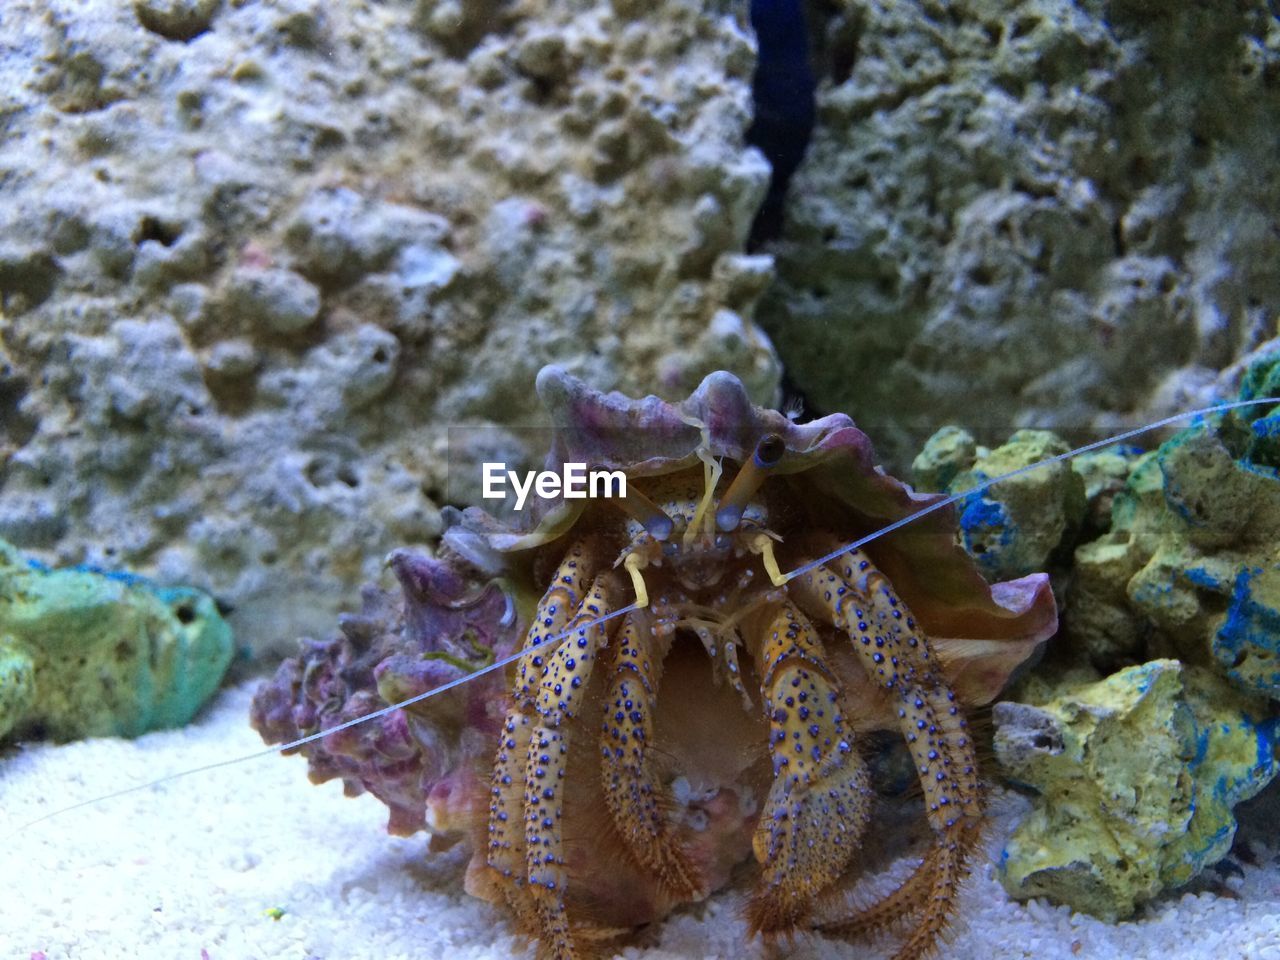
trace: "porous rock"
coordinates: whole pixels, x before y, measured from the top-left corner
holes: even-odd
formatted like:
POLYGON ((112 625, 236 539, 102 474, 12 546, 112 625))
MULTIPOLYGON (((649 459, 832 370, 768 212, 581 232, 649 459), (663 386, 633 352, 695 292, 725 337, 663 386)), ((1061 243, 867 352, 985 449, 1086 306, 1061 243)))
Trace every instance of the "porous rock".
POLYGON ((1112 921, 1126 916, 1161 892, 1184 884, 1228 853, 1236 829, 1233 806, 1257 793, 1274 777, 1278 764, 1272 748, 1280 722, 1267 716, 1265 700, 1247 697, 1208 671, 1169 660, 1158 660, 1122 670, 1101 681, 1063 684, 1048 701, 1038 704, 1006 702, 995 707, 995 751, 1007 776, 1036 792, 1035 806, 1009 839, 999 862, 999 878, 1012 897, 1023 900, 1042 895, 1112 921))
POLYGON ((905 463, 938 424, 939 412, 1003 436, 1018 426, 1104 430, 1126 415, 1195 405, 1221 367, 1244 354, 1273 329, 1280 292, 1280 237, 1271 228, 1280 213, 1280 156, 1262 132, 1280 125, 1280 22, 1264 0, 1209 7, 1193 3, 1143 4, 1113 0, 1014 0, 997 6, 924 0, 851 0, 812 11, 825 39, 817 128, 806 159, 793 180, 782 240, 774 246, 780 278, 758 313, 794 379, 817 409, 852 411, 893 463, 905 463))
POLYGON ((208 594, 184 587, 160 587, 140 577, 84 570, 50 570, 28 560, 9 544, 0 539, 0 737, 46 736, 60 741, 89 736, 130 736, 187 723, 217 688, 235 650, 231 631, 208 594))
POLYGON ((958 502, 959 540, 989 580, 1009 579, 1048 567, 1051 555, 1079 529, 1086 510, 1084 482, 1068 462, 1047 460, 1069 451, 1067 444, 1049 431, 1023 430, 1015 432, 1007 443, 993 450, 976 446, 971 435, 957 427, 945 427, 932 437, 913 464, 914 477, 926 489, 938 489, 952 496, 973 491, 958 502), (1038 464, 1043 465, 977 491, 979 485, 1038 464))
POLYGON ((744 239, 769 177, 759 153, 745 148, 754 50, 745 12, 683 0, 644 5, 579 1, 545 6, 423 0, 393 4, 194 0, 16 0, 5 5, 3 195, 0 211, 0 486, 0 533, 51 563, 117 565, 214 590, 250 642, 321 632, 391 546, 438 534, 454 424, 511 426, 538 417, 531 393, 538 368, 558 359, 602 386, 682 397, 714 368, 736 371, 759 401, 773 400, 780 375, 774 352, 750 318, 772 271, 771 259, 743 253, 744 239))
POLYGON ((972 434, 958 425, 948 425, 941 428, 928 439, 913 461, 911 475, 914 486, 923 491, 944 492, 961 472, 969 470, 977 458, 978 446, 972 434))
MULTIPOLYGON (((1280 504, 1280 464, 1273 441, 1280 417, 1263 406, 1241 409, 1179 432, 1155 451, 1138 460, 1113 505, 1111 531, 1075 551, 1075 578, 1067 597, 1066 634, 1071 645, 1102 670, 1150 657, 1170 656, 1214 670, 1243 690, 1280 701, 1280 504)), ((1275 396, 1280 385, 1280 353, 1261 355, 1243 379, 1241 398, 1275 396)))

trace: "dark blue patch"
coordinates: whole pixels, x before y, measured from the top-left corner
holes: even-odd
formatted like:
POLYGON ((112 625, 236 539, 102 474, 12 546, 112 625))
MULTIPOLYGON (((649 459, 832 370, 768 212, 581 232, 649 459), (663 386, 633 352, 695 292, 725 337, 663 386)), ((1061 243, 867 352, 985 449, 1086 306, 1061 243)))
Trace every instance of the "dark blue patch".
POLYGON ((982 570, 989 575, 999 570, 1005 558, 1006 549, 1013 543, 1016 530, 1003 504, 975 495, 964 500, 960 518, 961 535, 965 548, 982 570))
POLYGON ((1184 574, 1188 581, 1194 586, 1211 590, 1225 592, 1225 584, 1203 567, 1190 567, 1185 570, 1184 574))
POLYGON ((1273 414, 1253 421, 1250 425, 1251 431, 1257 439, 1274 439, 1280 437, 1280 415, 1273 414))
MULTIPOLYGON (((1277 739, 1280 735, 1280 717, 1275 717, 1256 724, 1256 729, 1258 734, 1256 767, 1263 771, 1269 770, 1276 761, 1277 751, 1280 747, 1277 743, 1277 739)), ((1253 722, 1252 718, 1246 717, 1246 722, 1253 722)))
POLYGON ((748 242, 749 250, 780 235, 784 200, 790 180, 803 159, 810 141, 816 118, 815 79, 811 65, 807 28, 801 0, 751 0, 750 19, 757 36, 758 58, 753 83, 754 119, 746 135, 747 142, 761 150, 772 166, 769 189, 752 226, 748 242))
POLYGON ((1240 570, 1236 578, 1226 618, 1214 637, 1212 646, 1213 654, 1232 680, 1272 697, 1280 690, 1280 667, 1274 666, 1267 668, 1266 664, 1280 664, 1280 611, 1259 602, 1252 589, 1253 578, 1262 572, 1260 568, 1245 568, 1240 570))

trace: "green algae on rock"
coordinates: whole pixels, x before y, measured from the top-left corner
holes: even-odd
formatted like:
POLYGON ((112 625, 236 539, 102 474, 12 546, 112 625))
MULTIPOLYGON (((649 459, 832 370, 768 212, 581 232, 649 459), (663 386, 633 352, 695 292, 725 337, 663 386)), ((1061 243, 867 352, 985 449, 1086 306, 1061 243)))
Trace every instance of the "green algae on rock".
MULTIPOLYGON (((1195 423, 1149 454, 1127 447, 1105 449, 1001 483, 966 499, 960 513, 960 540, 989 574, 1056 558, 1068 598, 1063 637, 1019 690, 1019 701, 996 706, 996 753, 1007 778, 1037 791, 1035 806, 1007 844, 1000 866, 1001 883, 1017 898, 1044 896, 1110 920, 1128 916, 1145 901, 1186 882, 1227 853, 1235 832, 1234 805, 1261 790, 1276 774, 1280 671, 1280 418, 1252 409, 1195 423), (1066 568, 1067 551, 1077 541, 1072 567, 1066 568)), ((939 431, 915 462, 916 481, 955 494, 993 477, 1066 450, 1066 445, 1049 433, 1021 430, 996 452, 982 449, 962 430, 939 431)), ((1255 363, 1244 378, 1241 399, 1273 395, 1280 389, 1280 354, 1273 352, 1255 363)))
POLYGON ((926 442, 914 459, 911 468, 912 480, 917 489, 930 492, 949 492, 950 485, 959 474, 972 468, 978 456, 978 447, 972 434, 960 426, 952 424, 944 426, 935 432, 926 442))
MULTIPOLYGON (((1011 579, 1048 567, 1050 555, 1079 528, 1086 511, 1084 482, 1069 463, 1056 462, 1005 481, 963 500, 959 506, 960 541, 989 580, 1011 579)), ((971 435, 957 427, 945 427, 932 436, 911 467, 918 487, 958 495, 992 479, 1067 452, 1069 446, 1050 431, 1018 430, 1004 445, 991 451, 976 445, 971 435)))
POLYGON ((46 736, 59 741, 88 736, 136 736, 150 730, 187 723, 218 686, 235 649, 231 631, 207 593, 184 587, 161 587, 141 577, 79 569, 51 570, 27 560, 7 542, 0 541, 0 737, 46 736))
MULTIPOLYGON (((1137 460, 1122 491, 1114 498, 1111 531, 1076 550, 1074 581, 1067 600, 1066 632, 1072 646, 1085 651, 1093 665, 1103 671, 1138 660, 1166 656, 1212 668, 1242 689, 1280 700, 1280 483, 1273 437, 1280 429, 1280 413, 1261 416, 1246 409, 1180 431, 1155 452, 1137 460)), ((1280 356, 1274 354, 1256 363, 1245 378, 1241 399, 1267 395, 1280 386, 1280 356)))
POLYGON ((998 874, 1009 895, 1021 900, 1042 895, 1111 921, 1128 916, 1142 903, 1189 880, 1228 853, 1236 829, 1232 807, 1260 791, 1278 771, 1274 748, 1280 720, 1266 717, 1266 701, 1243 694, 1211 672, 1165 659, 1128 668, 1097 682, 1068 684, 1042 705, 1006 702, 995 707, 995 752, 1008 775, 1040 793, 1036 805, 1005 845, 998 874))

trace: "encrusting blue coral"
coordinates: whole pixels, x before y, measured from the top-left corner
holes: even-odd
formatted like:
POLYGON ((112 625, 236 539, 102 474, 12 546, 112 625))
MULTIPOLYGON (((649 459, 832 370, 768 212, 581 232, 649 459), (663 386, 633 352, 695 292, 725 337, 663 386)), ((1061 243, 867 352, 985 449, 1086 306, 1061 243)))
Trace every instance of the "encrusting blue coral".
POLYGON ((217 688, 235 652, 231 631, 207 593, 184 587, 160 587, 142 577, 83 569, 51 570, 26 559, 10 544, 0 541, 0 737, 46 736, 59 741, 91 736, 136 736, 150 730, 186 724, 217 688))
MULTIPOLYGON (((1275 437, 1280 412, 1251 418, 1247 411, 1234 411, 1184 430, 1137 462, 1113 506, 1111 531, 1075 551, 1075 583, 1068 595, 1065 628, 1072 644, 1088 651, 1091 663, 1103 670, 1134 660, 1166 656, 1213 669, 1243 690, 1280 700, 1280 463, 1275 437)), ((1280 387, 1280 359, 1273 355, 1255 362, 1243 380, 1241 400, 1265 395, 1280 387)))
MULTIPOLYGON (((1008 842, 1001 865, 1001 880, 1014 897, 1045 895, 1103 917, 1122 917, 1164 890, 1179 886, 1227 853, 1235 830, 1234 805, 1260 791, 1277 773, 1277 733, 1280 729, 1280 539, 1280 415, 1234 411, 1193 424, 1147 455, 1128 453, 1099 467, 1103 489, 1128 461, 1129 475, 1112 499, 1110 530, 1077 548, 1067 590, 1064 632, 1045 667, 1022 684, 1019 700, 996 707, 996 752, 1007 774, 1038 793, 1033 811, 1008 842)), ((1280 357, 1274 353, 1255 362, 1244 378, 1240 399, 1273 396, 1280 385, 1280 357)))
MULTIPOLYGON (((989 579, 1016 577, 1048 568, 1051 555, 1079 528, 1087 508, 1083 480, 1071 464, 1057 461, 966 497, 959 505, 959 541, 989 579)), ((980 449, 968 433, 954 426, 944 428, 931 437, 913 463, 913 477, 922 489, 938 490, 951 495, 964 493, 994 478, 1067 452, 1069 446, 1050 432, 1023 429, 1013 434, 1007 443, 993 450, 980 449)))
MULTIPOLYGON (((1129 447, 1105 449, 1002 482, 961 501, 958 539, 987 575, 1015 575, 1027 566, 1056 569, 1067 598, 1063 633, 1040 666, 1013 692, 1018 701, 996 705, 996 753, 1008 778, 1037 793, 1033 810, 1005 846, 1000 879, 1014 897, 1045 896, 1106 918, 1123 917, 1163 891, 1185 883, 1228 852, 1235 829, 1233 806, 1261 790, 1276 775, 1280 672, 1280 410, 1262 415, 1251 407, 1196 422, 1148 454, 1129 447), (1065 555, 1077 538, 1082 540, 1069 567, 1065 555)), ((1000 474, 1066 451, 1067 446, 1051 434, 1023 429, 996 451, 983 450, 958 426, 936 432, 912 466, 918 485, 957 494, 1000 474)), ((1273 352, 1255 361, 1243 378, 1240 400, 1274 396, 1280 389, 1280 354, 1273 352)))
POLYGON ((1239 570, 1231 590, 1231 601, 1223 623, 1214 634, 1211 644, 1212 655, 1226 676, 1243 686, 1250 687, 1274 697, 1280 697, 1280 618, 1280 571, 1276 566, 1266 567, 1253 566, 1239 570))

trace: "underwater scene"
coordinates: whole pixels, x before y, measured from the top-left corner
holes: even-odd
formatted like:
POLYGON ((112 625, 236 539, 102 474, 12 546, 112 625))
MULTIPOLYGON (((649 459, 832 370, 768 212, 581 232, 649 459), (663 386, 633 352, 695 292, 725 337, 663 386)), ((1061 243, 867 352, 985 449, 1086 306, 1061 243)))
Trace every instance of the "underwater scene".
POLYGON ((4 0, 0 19, 0 960, 492 960, 1280 958, 1280 6, 1264 0, 4 0))

